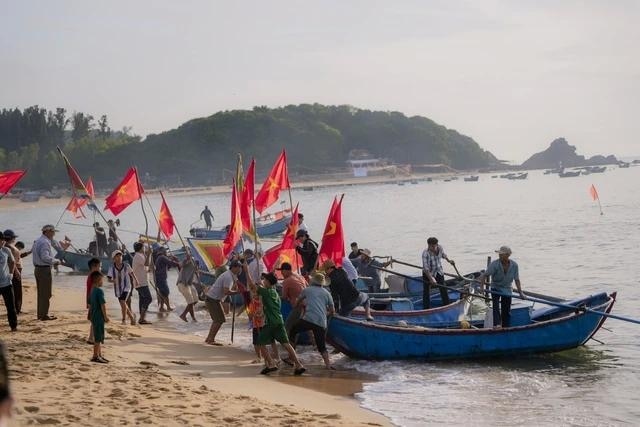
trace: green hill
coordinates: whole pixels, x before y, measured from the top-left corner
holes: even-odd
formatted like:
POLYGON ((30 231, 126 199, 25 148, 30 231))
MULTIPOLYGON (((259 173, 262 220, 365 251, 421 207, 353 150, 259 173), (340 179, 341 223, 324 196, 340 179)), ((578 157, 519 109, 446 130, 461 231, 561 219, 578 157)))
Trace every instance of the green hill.
MULTIPOLYGON (((331 106, 304 104, 278 108, 256 107, 251 110, 238 110, 219 112, 208 117, 190 120, 176 129, 149 135, 143 141, 120 133, 114 135, 104 132, 83 132, 82 137, 65 141, 65 150, 82 176, 92 175, 97 181, 106 183, 116 181, 130 165, 135 164, 146 178, 158 183, 192 185, 227 182, 230 176, 223 171, 234 169, 236 152, 242 153, 247 162, 253 155, 257 160, 257 175, 263 177, 283 147, 287 150, 290 174, 317 174, 345 168, 350 151, 354 149, 366 149, 374 156, 402 164, 431 164, 444 163, 456 169, 474 169, 497 165, 498 161, 492 154, 482 149, 473 139, 420 116, 408 117, 401 113, 363 110, 349 106, 331 106)), ((64 181, 64 168, 52 157, 48 157, 46 171, 38 174, 39 184, 64 181)), ((39 156, 41 166, 43 150, 30 156, 39 156)), ((61 141, 59 125, 55 136, 61 141)), ((4 141, 0 131, 0 145, 4 141)), ((44 155, 50 151, 50 142, 44 155)), ((17 150, 27 150, 18 146, 17 150)))

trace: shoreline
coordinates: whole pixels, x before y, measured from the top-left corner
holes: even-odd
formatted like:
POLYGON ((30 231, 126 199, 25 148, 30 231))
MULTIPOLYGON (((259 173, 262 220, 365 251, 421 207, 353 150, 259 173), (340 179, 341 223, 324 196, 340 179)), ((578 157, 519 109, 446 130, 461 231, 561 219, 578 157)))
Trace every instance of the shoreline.
POLYGON ((18 333, 10 333, 4 313, 0 318, 0 334, 8 349, 15 411, 10 425, 47 424, 77 425, 92 420, 108 425, 124 422, 130 424, 173 425, 166 420, 175 420, 175 425, 208 425, 216 421, 229 425, 255 424, 260 425, 286 424, 323 425, 392 425, 386 417, 361 407, 354 394, 362 390, 362 383, 376 379, 356 371, 327 371, 321 366, 309 365, 307 374, 300 377, 291 376, 290 368, 284 366, 275 376, 259 376, 260 365, 251 363, 252 353, 233 346, 214 347, 204 345, 198 335, 182 333, 163 320, 148 326, 120 326, 117 303, 107 295, 107 305, 112 321, 106 325, 104 356, 112 362, 104 365, 89 362, 92 347, 85 342, 89 327, 83 307, 84 291, 54 288, 51 311, 59 318, 48 323, 35 320, 35 286, 28 282, 24 287, 24 305, 26 313, 19 315, 18 333))
MULTIPOLYGON (((348 186, 404 183, 414 181, 426 181, 430 178, 434 180, 442 179, 449 176, 459 176, 468 175, 473 172, 443 172, 417 173, 409 175, 395 176, 379 175, 363 177, 346 176, 323 179, 319 178, 314 178, 291 183, 291 190, 313 191, 313 189, 348 186)), ((189 187, 179 187, 144 189, 148 195, 159 195, 160 190, 167 195, 176 197, 231 193, 231 185, 224 185, 189 187)), ((8 208, 12 209, 45 206, 65 205, 69 202, 71 195, 55 199, 49 199, 42 197, 36 202, 21 202, 19 198, 11 197, 4 197, 0 202, 0 208, 8 208)), ((96 198, 103 199, 107 194, 100 193, 96 198)))

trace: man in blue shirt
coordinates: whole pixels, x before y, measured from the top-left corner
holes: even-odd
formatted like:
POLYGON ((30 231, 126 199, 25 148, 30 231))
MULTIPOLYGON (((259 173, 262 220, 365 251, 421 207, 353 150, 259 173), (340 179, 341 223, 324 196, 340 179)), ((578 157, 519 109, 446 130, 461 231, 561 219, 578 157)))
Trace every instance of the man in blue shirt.
POLYGON ((494 327, 508 327, 510 322, 510 310, 512 298, 512 291, 511 284, 515 281, 520 297, 524 299, 519 278, 519 271, 517 263, 509 258, 512 253, 511 249, 506 246, 502 246, 497 252, 500 258, 492 262, 487 269, 479 278, 481 285, 485 285, 487 276, 491 276, 491 284, 493 315, 493 321, 494 327))

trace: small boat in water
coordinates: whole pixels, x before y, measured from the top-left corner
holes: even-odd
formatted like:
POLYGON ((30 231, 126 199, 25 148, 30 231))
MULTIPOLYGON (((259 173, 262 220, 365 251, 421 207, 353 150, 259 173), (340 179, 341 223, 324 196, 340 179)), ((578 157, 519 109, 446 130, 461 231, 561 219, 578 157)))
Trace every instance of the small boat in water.
POLYGON ((577 170, 579 171, 568 171, 559 173, 559 177, 561 178, 572 177, 576 177, 580 175, 581 173, 581 171, 577 170))
POLYGON ((28 192, 23 192, 20 196, 20 201, 23 202, 38 202, 41 196, 41 193, 37 191, 26 191, 28 192))
MULTIPOLYGON (((61 265, 70 268, 76 272, 82 272, 84 273, 89 272, 88 261, 94 257, 93 254, 86 252, 79 252, 57 249, 56 250, 57 252, 55 256, 56 259, 60 260, 61 265)), ((113 263, 111 258, 107 257, 98 257, 101 261, 102 271, 105 275, 113 263)))
POLYGON ((470 177, 465 177, 464 180, 466 182, 477 182, 479 180, 479 176, 468 176, 470 177))
POLYGON ((524 172, 526 173, 513 174, 507 178, 510 180, 522 180, 527 179, 528 175, 528 172, 524 172))
POLYGON ((376 360, 409 359, 438 360, 496 357, 559 351, 574 348, 584 344, 595 334, 605 321, 605 317, 602 313, 609 313, 615 303, 616 293, 609 295, 603 292, 573 301, 562 307, 557 306, 540 308, 533 312, 529 306, 514 305, 512 309, 512 326, 503 328, 428 328, 417 326, 391 326, 337 316, 332 317, 329 322, 327 333, 328 340, 336 349, 353 358, 376 360))
MULTIPOLYGON (((257 218, 257 227, 256 227, 259 237, 267 237, 281 234, 285 231, 291 219, 291 214, 289 208, 275 213, 265 215, 257 218)), ((213 230, 208 230, 205 228, 191 228, 190 233, 194 238, 221 240, 225 239, 227 232, 226 227, 213 230)))

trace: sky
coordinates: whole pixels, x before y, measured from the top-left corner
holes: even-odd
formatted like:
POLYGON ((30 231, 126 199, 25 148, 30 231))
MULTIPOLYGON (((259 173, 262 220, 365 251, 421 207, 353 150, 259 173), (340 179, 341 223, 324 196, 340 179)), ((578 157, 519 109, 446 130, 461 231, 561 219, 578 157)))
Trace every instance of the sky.
POLYGON ((640 1, 502 1, 492 0, 472 1, 336 0, 314 1, 68 1, 0 0, 0 108, 39 106, 91 113, 96 118, 106 113, 114 130, 131 125, 134 133, 144 136, 175 128, 189 119, 206 116, 222 110, 249 109, 258 104, 273 107, 299 103, 346 104, 370 110, 398 111, 410 116, 419 114, 474 138, 480 145, 502 159, 519 162, 546 148, 554 138, 564 137, 584 155, 640 156, 640 24, 640 1))

